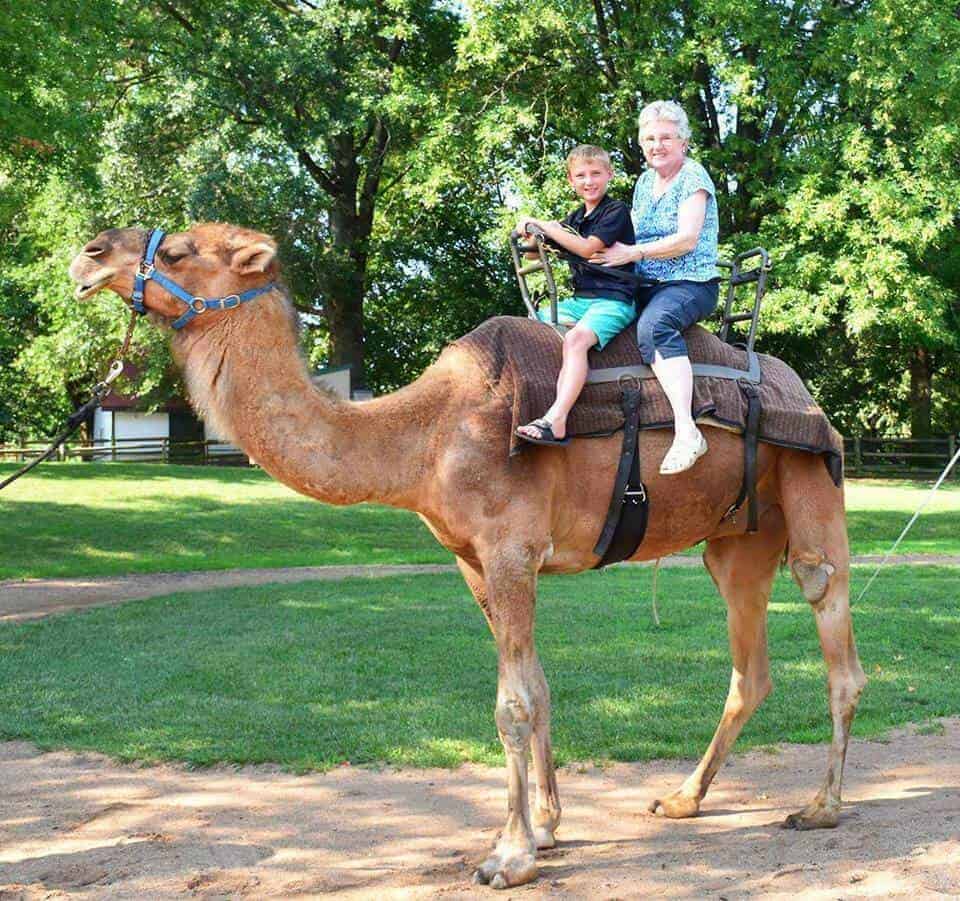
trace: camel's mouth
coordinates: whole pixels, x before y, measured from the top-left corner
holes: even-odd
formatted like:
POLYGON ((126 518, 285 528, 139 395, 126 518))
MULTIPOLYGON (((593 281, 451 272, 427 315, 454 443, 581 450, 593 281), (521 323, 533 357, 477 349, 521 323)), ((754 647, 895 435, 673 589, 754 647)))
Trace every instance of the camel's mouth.
POLYGON ((86 299, 94 295, 106 287, 113 279, 116 274, 116 269, 109 268, 98 271, 95 279, 91 276, 85 276, 75 289, 75 297, 78 299, 86 299))

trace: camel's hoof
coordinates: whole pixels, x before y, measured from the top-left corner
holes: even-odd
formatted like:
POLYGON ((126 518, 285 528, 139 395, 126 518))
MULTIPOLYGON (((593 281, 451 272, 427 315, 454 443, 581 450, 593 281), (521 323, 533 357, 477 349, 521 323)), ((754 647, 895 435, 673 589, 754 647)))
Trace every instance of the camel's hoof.
POLYGON ((784 829, 807 830, 830 828, 835 828, 839 822, 839 811, 828 808, 818 807, 816 808, 807 808, 787 816, 781 825, 784 829))
POLYGON ((555 847, 556 841, 553 830, 547 827, 539 826, 533 826, 533 832, 535 845, 538 850, 549 849, 555 847))
POLYGON ((524 884, 536 879, 538 872, 534 856, 529 853, 523 853, 508 855, 495 852, 485 861, 479 867, 474 874, 473 881, 478 884, 486 884, 495 889, 503 889, 524 884))
POLYGON ((654 800, 648 807, 648 811, 658 816, 670 818, 689 818, 697 816, 699 812, 699 800, 690 796, 678 792, 661 799, 654 800))

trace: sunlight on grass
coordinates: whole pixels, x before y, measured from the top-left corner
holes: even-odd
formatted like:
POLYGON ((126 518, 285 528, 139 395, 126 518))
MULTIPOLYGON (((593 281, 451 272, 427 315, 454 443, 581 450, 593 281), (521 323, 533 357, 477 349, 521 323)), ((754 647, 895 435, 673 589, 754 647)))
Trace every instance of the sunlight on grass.
MULTIPOLYGON (((455 766, 464 761, 503 765, 493 714, 496 691, 496 653, 485 623, 457 575, 279 585, 172 596, 0 627, 0 738, 32 740, 41 746, 99 750, 125 760, 182 760, 193 765, 274 761, 299 771, 353 764, 455 766)), ((706 748, 723 707, 730 673, 725 617, 708 575, 698 569, 661 572, 662 628, 649 618, 650 569, 624 569, 542 580, 538 609, 538 646, 553 698, 554 746, 557 761, 694 757, 706 748)), ((892 567, 854 614, 860 655, 870 680, 853 729, 857 736, 879 735, 892 726, 960 713, 960 681, 952 676, 960 655, 960 613, 956 567, 892 567), (915 608, 903 599, 919 597, 924 603, 915 608)), ((792 741, 822 741, 830 734, 824 670, 813 617, 789 578, 777 578, 769 626, 774 692, 746 727, 738 748, 792 741)))

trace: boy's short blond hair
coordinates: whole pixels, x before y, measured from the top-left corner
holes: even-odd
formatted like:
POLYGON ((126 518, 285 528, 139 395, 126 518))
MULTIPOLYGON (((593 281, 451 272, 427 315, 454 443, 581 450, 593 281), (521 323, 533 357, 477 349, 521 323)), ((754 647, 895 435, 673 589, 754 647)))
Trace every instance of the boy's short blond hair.
POLYGON ((568 154, 567 161, 567 172, 577 163, 583 163, 591 161, 599 161, 612 171, 612 167, 609 154, 599 146, 583 144, 577 146, 568 154))

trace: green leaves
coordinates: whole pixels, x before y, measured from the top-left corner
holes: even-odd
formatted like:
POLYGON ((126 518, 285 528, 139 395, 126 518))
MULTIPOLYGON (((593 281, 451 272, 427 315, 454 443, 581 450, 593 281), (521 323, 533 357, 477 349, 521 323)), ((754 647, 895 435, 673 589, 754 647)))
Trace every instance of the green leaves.
MULTIPOLYGON (((364 366, 374 390, 391 388, 415 376, 443 344, 487 315, 520 309, 504 241, 519 211, 559 217, 573 205, 562 162, 575 143, 598 143, 611 151, 618 176, 610 191, 625 200, 644 165, 636 134, 638 111, 653 98, 677 98, 692 118, 692 151, 716 182, 726 255, 763 243, 775 260, 772 287, 761 322, 761 346, 780 353, 801 371, 843 431, 906 429, 912 388, 926 377, 932 396, 929 427, 940 432, 960 427, 960 406, 950 375, 960 367, 960 253, 955 237, 960 196, 960 23, 949 6, 930 0, 872 0, 860 4, 815 0, 653 0, 477 0, 466 9, 420 0, 339 0, 315 4, 238 0, 154 4, 56 1, 38 11, 21 3, 0 25, 6 65, 0 76, 0 272, 0 323, 24 320, 26 328, 0 324, 4 371, 64 398, 92 374, 84 355, 102 352, 115 327, 61 302, 65 266, 81 242, 106 225, 183 226, 202 218, 235 221, 277 236, 287 282, 307 325, 306 346, 315 362, 364 366)), ((167 357, 151 349, 149 382, 160 387, 167 357)), ((6 420, 35 421, 23 405, 6 420)))

